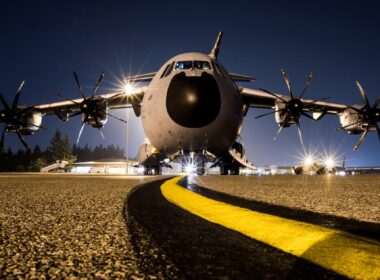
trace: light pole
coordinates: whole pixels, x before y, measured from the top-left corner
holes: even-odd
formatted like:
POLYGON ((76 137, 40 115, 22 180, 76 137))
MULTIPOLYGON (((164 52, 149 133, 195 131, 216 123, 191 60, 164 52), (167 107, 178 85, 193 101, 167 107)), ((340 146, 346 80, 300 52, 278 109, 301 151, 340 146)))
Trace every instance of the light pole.
POLYGON ((129 109, 127 109, 127 115, 126 120, 127 118, 126 131, 126 173, 127 175, 129 171, 128 164, 129 166, 128 151, 128 138, 129 122, 129 109))

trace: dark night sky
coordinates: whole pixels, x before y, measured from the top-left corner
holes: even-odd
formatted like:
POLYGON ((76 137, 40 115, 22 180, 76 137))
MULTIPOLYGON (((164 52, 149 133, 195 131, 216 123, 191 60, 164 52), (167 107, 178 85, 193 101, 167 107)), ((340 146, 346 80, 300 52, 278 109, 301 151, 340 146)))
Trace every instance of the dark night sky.
MULTIPOLYGON (((80 97, 72 75, 73 70, 78 71, 83 85, 89 94, 100 72, 105 70, 106 76, 102 90, 113 88, 113 83, 125 73, 139 73, 155 71, 169 58, 180 53, 190 51, 209 52, 220 29, 225 32, 219 59, 229 71, 256 76, 257 82, 245 85, 252 87, 262 87, 272 91, 286 93, 286 88, 280 73, 281 67, 286 69, 296 91, 301 92, 310 70, 314 75, 314 80, 305 97, 313 98, 332 96, 331 102, 350 104, 362 102, 354 81, 359 80, 373 103, 380 92, 380 22, 378 1, 209 1, 151 1, 72 1, 2 1, 0 12, 0 90, 9 101, 13 99, 17 86, 23 80, 27 80, 20 103, 25 104, 47 103, 57 100, 56 92, 71 98, 80 97)), ((301 147, 295 127, 285 129, 274 144, 272 140, 278 128, 273 117, 254 119, 263 110, 250 110, 244 122, 242 137, 249 159, 256 164, 289 164, 298 161, 295 156, 301 147)), ((353 153, 352 148, 360 136, 333 131, 340 125, 337 116, 328 116, 318 123, 305 119, 301 120, 306 147, 320 151, 332 151, 346 156, 347 165, 380 165, 380 143, 375 133, 370 133, 359 150, 353 153)), ((44 117, 43 124, 50 129, 26 138, 31 147, 39 143, 44 148, 57 128, 69 135, 74 143, 80 126, 80 117, 73 119, 68 123, 61 122, 54 116, 44 117)), ((110 119, 103 130, 109 144, 126 145, 126 129, 123 123, 110 119)), ((136 155, 138 145, 145 140, 141 122, 129 113, 129 156, 136 155)), ((81 140, 82 145, 87 142, 92 146, 104 143, 97 130, 86 127, 81 140)), ((15 135, 8 134, 7 145, 15 149, 21 147, 15 135)), ((126 116, 126 110, 113 111, 119 116, 126 116)))

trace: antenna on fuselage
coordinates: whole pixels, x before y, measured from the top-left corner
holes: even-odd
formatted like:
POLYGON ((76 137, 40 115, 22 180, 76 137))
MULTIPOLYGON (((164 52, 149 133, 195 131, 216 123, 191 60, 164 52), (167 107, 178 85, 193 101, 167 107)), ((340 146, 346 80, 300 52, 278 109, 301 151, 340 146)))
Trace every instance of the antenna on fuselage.
POLYGON ((221 30, 218 34, 218 36, 216 40, 215 44, 209 55, 211 57, 215 59, 216 61, 218 56, 219 50, 219 49, 221 42, 223 34, 223 33, 221 30))

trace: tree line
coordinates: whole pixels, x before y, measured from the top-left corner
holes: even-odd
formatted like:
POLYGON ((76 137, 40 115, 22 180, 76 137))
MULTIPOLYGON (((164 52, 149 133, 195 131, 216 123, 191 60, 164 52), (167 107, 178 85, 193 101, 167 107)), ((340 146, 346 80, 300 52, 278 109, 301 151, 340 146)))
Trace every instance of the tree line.
POLYGON ((38 144, 36 145, 33 150, 26 150, 20 149, 14 153, 10 147, 7 151, 0 149, 0 172, 25 172, 29 171, 38 172, 42 168, 59 160, 64 160, 70 163, 77 161, 86 161, 104 159, 116 159, 124 158, 125 154, 124 150, 118 146, 110 145, 102 147, 102 145, 91 148, 86 144, 83 148, 78 146, 72 146, 66 134, 64 138, 58 129, 50 141, 50 145, 43 151, 38 144))

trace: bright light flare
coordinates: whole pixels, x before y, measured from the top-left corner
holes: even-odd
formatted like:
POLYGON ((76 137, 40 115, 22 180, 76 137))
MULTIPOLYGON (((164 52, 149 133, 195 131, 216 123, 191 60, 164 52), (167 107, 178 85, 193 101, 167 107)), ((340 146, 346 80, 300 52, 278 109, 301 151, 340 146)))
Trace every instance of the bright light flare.
POLYGON ((129 82, 127 82, 123 85, 123 89, 125 92, 125 94, 129 95, 133 93, 135 90, 135 88, 133 84, 129 82))
POLYGON ((331 157, 327 157, 325 160, 325 164, 327 168, 333 168, 335 165, 335 160, 331 157))
POLYGON ((307 166, 311 166, 313 164, 314 160, 312 156, 311 155, 307 155, 304 160, 304 164, 307 166))
POLYGON ((185 171, 187 174, 191 174, 196 172, 196 166, 193 164, 190 163, 185 166, 185 171))
POLYGON ((142 166, 140 166, 137 171, 139 174, 143 174, 145 170, 146 169, 142 166))

